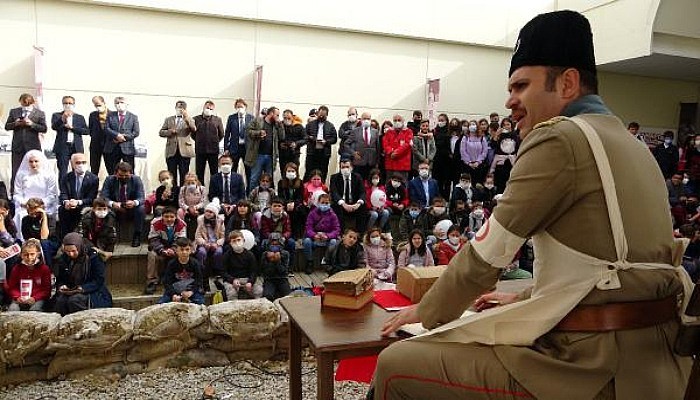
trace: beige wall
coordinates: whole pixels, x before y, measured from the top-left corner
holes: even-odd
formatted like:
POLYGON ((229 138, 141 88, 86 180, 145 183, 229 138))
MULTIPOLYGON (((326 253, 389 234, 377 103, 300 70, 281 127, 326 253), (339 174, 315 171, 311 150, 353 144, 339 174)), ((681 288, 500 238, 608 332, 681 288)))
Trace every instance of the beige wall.
POLYGON ((602 72, 599 74, 600 92, 614 113, 618 115, 624 122, 635 121, 646 127, 667 128, 677 128, 680 109, 680 103, 697 103, 700 99, 700 83, 625 75, 602 72))

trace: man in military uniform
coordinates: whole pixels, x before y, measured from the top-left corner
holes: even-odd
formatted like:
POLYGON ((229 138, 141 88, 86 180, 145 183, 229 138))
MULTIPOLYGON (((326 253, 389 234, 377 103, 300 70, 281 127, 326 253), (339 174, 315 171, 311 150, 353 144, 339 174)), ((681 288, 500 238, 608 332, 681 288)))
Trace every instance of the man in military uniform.
POLYGON ((691 361, 674 355, 671 351, 678 327, 678 295, 688 292, 690 282, 684 270, 678 267, 682 246, 674 242, 663 179, 649 151, 626 132, 620 120, 613 116, 598 95, 591 29, 585 17, 573 11, 560 11, 536 16, 521 30, 511 62, 507 106, 511 110, 523 141, 505 193, 486 224, 452 260, 448 268, 418 305, 401 311, 387 321, 381 334, 390 334, 406 323, 421 322, 431 332, 390 346, 380 354, 374 384, 376 399, 488 399, 492 398, 583 399, 682 399, 691 361), (515 296, 491 292, 503 267, 511 262, 521 245, 531 236, 535 249, 534 287, 515 296), (461 319, 462 312, 473 304, 479 313, 461 319), (495 301, 501 306, 488 308, 495 301))

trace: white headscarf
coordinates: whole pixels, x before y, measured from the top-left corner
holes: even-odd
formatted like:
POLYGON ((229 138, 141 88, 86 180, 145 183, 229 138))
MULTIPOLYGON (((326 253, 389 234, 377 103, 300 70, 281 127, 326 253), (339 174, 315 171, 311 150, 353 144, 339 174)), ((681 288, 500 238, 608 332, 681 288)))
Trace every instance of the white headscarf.
POLYGON ((34 157, 38 159, 40 164, 40 170, 36 173, 45 174, 52 174, 50 167, 49 169, 49 164, 48 160, 42 151, 38 150, 30 150, 25 154, 19 167, 17 172, 17 176, 26 175, 30 175, 35 173, 29 165, 29 158, 34 157))

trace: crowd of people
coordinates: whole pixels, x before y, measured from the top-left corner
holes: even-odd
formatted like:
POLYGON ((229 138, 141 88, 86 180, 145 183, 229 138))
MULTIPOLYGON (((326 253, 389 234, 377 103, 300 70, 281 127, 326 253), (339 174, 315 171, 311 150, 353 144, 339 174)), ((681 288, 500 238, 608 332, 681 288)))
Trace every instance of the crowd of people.
MULTIPOLYGON (((360 267, 371 267, 377 282, 392 282, 396 267, 445 265, 482 226, 503 193, 521 141, 512 121, 495 113, 480 119, 458 119, 439 114, 434 129, 418 110, 407 124, 401 114, 380 123, 367 112, 359 113, 353 106, 347 110, 347 119, 337 129, 329 119, 326 105, 310 110, 306 124, 292 111, 268 107, 258 117, 249 113, 244 99, 234 101, 235 112, 225 122, 214 113, 215 103, 207 100, 200 115, 190 116, 185 101, 176 101, 174 115, 166 117, 159 133, 165 140, 166 168, 158 174, 159 187, 147 194, 140 178, 133 173, 134 138, 139 136, 138 116, 129 112, 125 97, 114 98, 115 111, 110 111, 100 95, 92 99, 95 110, 87 119, 74 112, 75 98, 63 96, 63 111, 52 114, 52 127, 56 132, 54 148, 59 172, 52 171, 39 144, 38 135, 47 129, 44 116, 28 93, 20 97, 21 107, 12 110, 5 129, 13 131, 12 202, 0 199, 0 255, 5 260, 5 301, 13 309, 40 309, 51 294, 51 274, 57 278, 52 302, 61 313, 112 304, 104 282, 104 263, 111 255, 124 220, 133 222, 132 246, 137 247, 146 236, 149 250, 145 293, 153 294, 162 283, 164 294, 160 301, 189 301, 201 304, 208 278, 213 277, 226 298, 265 297, 271 300, 289 294, 288 274, 299 271, 313 272, 314 249, 321 248, 322 261, 329 273, 360 267), (337 147, 340 171, 329 175, 330 157, 337 147), (89 167, 80 136, 91 135, 89 167), (101 183, 96 174, 103 159, 109 176, 101 183), (147 214, 154 214, 147 235, 142 233, 147 214), (29 279, 34 283, 27 297, 20 290, 29 279), (296 260, 297 248, 303 249, 305 263, 296 260), (13 255, 9 250, 16 242, 24 245, 13 255), (207 185, 203 184, 207 165, 210 177, 207 185), (277 168, 282 179, 272 181, 277 168), (195 172, 188 170, 194 156, 195 172), (300 175, 302 161, 306 172, 300 175)), ((506 272, 509 277, 531 277, 533 253, 530 241, 506 272)), ((671 154, 662 150, 674 145, 665 141, 654 153, 671 154)), ((669 194, 677 187, 678 175, 670 178, 669 194)), ((692 204, 680 194, 673 206, 692 204)))

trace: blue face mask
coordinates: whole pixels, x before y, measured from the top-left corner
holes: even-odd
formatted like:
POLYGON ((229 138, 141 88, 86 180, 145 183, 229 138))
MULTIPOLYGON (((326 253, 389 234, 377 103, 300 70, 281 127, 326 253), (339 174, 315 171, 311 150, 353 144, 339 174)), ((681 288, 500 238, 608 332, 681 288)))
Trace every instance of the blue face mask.
POLYGON ((320 204, 316 207, 318 207, 319 211, 324 212, 326 212, 330 210, 330 205, 326 204, 320 204))
POLYGON ((272 245, 269 247, 269 251, 274 252, 280 252, 281 248, 279 245, 272 245))
POLYGON ((414 220, 418 216, 420 212, 417 210, 409 210, 409 214, 414 220))

